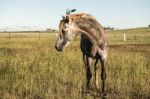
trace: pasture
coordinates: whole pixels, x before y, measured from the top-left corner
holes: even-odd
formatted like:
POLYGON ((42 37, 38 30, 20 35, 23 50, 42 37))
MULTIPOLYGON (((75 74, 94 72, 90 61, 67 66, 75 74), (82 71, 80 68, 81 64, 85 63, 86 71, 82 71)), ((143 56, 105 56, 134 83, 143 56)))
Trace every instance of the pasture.
MULTIPOLYGON (((102 96, 95 88, 94 81, 94 77, 92 77, 91 84, 91 88, 89 94, 85 94, 85 84, 86 82, 84 65, 82 59, 82 54, 80 50, 79 39, 80 38, 76 38, 68 48, 62 53, 56 51, 54 47, 56 38, 54 33, 44 34, 42 39, 42 32, 40 35, 41 38, 39 40, 39 33, 35 34, 29 33, 25 34, 22 38, 22 34, 16 35, 18 33, 11 34, 11 38, 3 33, 0 33, 1 38, 0 39, 0 99, 63 99, 89 99, 98 98, 102 96), (28 37, 30 38, 23 38, 28 37)), ((109 46, 108 58, 106 67, 107 73, 107 85, 108 99, 118 99, 122 98, 129 99, 138 98, 136 99, 146 98, 150 98, 150 28, 140 28, 136 29, 118 30, 111 31, 107 31, 109 46), (126 34, 126 42, 123 41, 123 34, 126 34)), ((94 67, 91 66, 92 72, 94 74, 94 67)))

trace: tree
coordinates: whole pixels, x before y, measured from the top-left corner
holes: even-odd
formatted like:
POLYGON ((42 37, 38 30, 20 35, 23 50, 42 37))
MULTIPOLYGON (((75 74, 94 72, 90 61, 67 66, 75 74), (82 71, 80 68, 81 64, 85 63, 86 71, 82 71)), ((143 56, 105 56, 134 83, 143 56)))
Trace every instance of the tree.
POLYGON ((48 31, 52 31, 53 30, 49 28, 45 29, 48 31))
POLYGON ((104 27, 104 30, 114 30, 114 28, 112 27, 104 27))

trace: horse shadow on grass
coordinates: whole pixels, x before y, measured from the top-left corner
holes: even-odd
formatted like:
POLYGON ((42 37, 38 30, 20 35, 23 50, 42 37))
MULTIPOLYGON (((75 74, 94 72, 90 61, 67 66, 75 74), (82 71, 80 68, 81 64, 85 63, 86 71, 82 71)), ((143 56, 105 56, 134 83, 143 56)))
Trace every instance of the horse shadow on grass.
POLYGON ((82 87, 82 93, 81 91, 82 97, 86 99, 86 98, 99 99, 110 99, 108 95, 104 96, 103 95, 101 91, 93 87, 88 88, 88 91, 86 88, 82 87))
POLYGON ((95 99, 150 99, 150 96, 147 96, 143 94, 142 96, 142 94, 134 93, 122 93, 115 91, 116 92, 112 92, 112 90, 107 91, 107 95, 105 96, 104 97, 101 91, 96 89, 97 88, 92 87, 88 89, 88 91, 84 88, 82 88, 82 95, 83 99, 88 99, 86 98, 95 99))

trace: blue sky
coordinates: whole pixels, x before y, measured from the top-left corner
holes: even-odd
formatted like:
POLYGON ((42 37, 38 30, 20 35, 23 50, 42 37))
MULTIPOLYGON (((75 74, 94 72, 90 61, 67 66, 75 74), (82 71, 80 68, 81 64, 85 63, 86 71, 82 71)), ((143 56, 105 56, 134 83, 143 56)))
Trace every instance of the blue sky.
POLYGON ((59 22, 61 18, 61 15, 65 14, 66 9, 69 8, 76 8, 78 13, 82 12, 91 14, 96 17, 99 22, 104 26, 109 26, 117 28, 126 28, 141 27, 148 26, 150 23, 150 0, 0 0, 0 30, 12 30, 23 29, 21 30, 40 29, 53 28, 57 29, 58 27, 59 22))

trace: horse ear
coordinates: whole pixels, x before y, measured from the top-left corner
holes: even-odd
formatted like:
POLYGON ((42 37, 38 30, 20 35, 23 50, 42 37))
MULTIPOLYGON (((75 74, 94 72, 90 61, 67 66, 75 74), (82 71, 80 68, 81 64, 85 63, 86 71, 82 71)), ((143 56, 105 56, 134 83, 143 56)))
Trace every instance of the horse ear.
POLYGON ((66 16, 65 20, 68 24, 69 20, 69 18, 70 17, 66 16))
POLYGON ((62 19, 65 20, 65 16, 62 15, 62 19))

